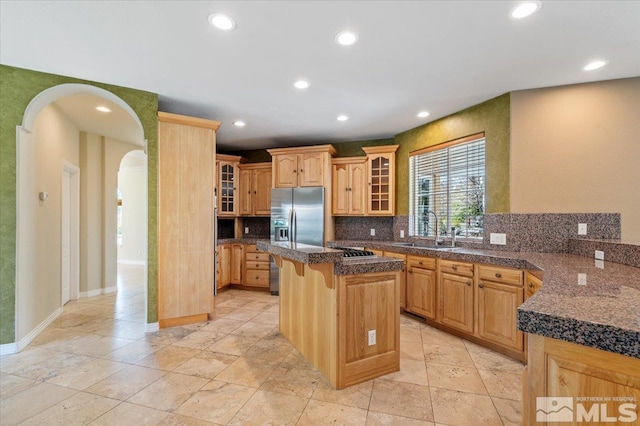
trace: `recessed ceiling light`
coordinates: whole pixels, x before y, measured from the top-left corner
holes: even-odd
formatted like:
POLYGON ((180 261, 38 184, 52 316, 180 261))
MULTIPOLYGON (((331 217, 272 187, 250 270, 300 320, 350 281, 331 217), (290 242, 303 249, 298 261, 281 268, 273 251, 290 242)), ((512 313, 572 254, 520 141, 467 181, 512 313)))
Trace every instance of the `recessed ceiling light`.
POLYGON ((339 115, 337 118, 338 121, 346 121, 350 118, 348 116, 344 115, 339 115))
POLYGON ((540 1, 528 1, 517 4, 510 12, 509 15, 512 19, 521 19, 529 16, 536 12, 541 8, 542 4, 540 1))
POLYGON ((238 127, 242 127, 246 126, 246 123, 244 121, 240 120, 237 120, 232 122, 233 125, 238 127))
POLYGON ((583 70, 588 71, 590 71, 598 69, 604 66, 609 62, 605 60, 598 60, 590 63, 586 65, 583 69, 583 70))
POLYGON ((235 21, 226 15, 214 13, 208 17, 209 23, 213 26, 221 30, 229 31, 235 29, 236 25, 235 21))
POLYGON ((358 41, 358 36, 356 33, 349 31, 342 31, 336 35, 335 39, 338 44, 346 46, 352 45, 358 41))
POLYGON ((308 82, 304 80, 298 80, 294 82, 294 87, 295 87, 299 89, 305 89, 309 87, 310 86, 309 82, 308 82))
POLYGON ((427 117, 431 114, 427 111, 422 111, 417 114, 418 117, 423 118, 427 117))
POLYGON ((106 113, 111 112, 111 111, 112 110, 105 106, 99 106, 95 108, 98 111, 106 113))

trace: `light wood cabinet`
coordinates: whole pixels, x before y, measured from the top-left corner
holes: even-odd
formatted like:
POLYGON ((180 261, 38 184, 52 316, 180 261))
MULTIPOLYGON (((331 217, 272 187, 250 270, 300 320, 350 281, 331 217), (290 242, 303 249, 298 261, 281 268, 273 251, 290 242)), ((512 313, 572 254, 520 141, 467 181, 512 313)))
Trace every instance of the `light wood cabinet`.
POLYGON ((270 263, 269 254, 258 250, 256 245, 245 245, 245 254, 243 270, 243 277, 244 285, 251 287, 269 288, 270 272, 270 263))
POLYGON ((222 154, 217 154, 218 177, 217 182, 218 210, 218 215, 222 217, 230 217, 237 216, 238 212, 239 178, 239 173, 238 166, 242 157, 222 154))
POLYGON ((352 158, 340 158, 332 160, 332 214, 335 216, 358 215, 362 216, 366 214, 367 165, 367 161, 366 157, 354 157, 352 158))
POLYGON ((218 246, 218 256, 217 260, 218 264, 218 271, 217 275, 218 283, 218 290, 222 289, 228 286, 231 282, 231 266, 232 248, 230 244, 223 244, 218 246))
POLYGON ((541 414, 539 410, 548 412, 555 407, 537 407, 538 398, 552 397, 556 400, 563 397, 570 398, 570 413, 574 424, 638 424, 638 414, 637 405, 640 398, 640 364, 637 359, 627 356, 533 334, 528 334, 528 366, 524 375, 523 392, 523 425, 563 425, 567 422, 539 422, 537 416, 541 414), (591 397, 598 398, 594 402, 587 399, 591 397))
POLYGON ((269 216, 271 205, 272 171, 272 163, 253 163, 251 164, 242 164, 239 166, 240 180, 240 206, 239 215, 264 216, 269 216))
POLYGON ((463 331, 467 333, 473 333, 474 329, 474 304, 473 279, 469 277, 447 273, 440 273, 440 284, 438 290, 440 296, 439 319, 441 323, 452 328, 463 331))
POLYGON ((273 183, 273 188, 302 187, 309 187, 328 186, 330 179, 329 170, 331 156, 335 154, 335 149, 330 145, 320 145, 305 147, 272 149, 266 150, 272 155, 273 183))
POLYGON ((406 294, 406 309, 411 312, 423 317, 434 320, 436 319, 437 307, 436 291, 437 285, 436 259, 432 258, 413 256, 409 255, 407 259, 406 294))
POLYGON ((531 273, 527 271, 525 278, 525 300, 534 295, 542 286, 542 280, 537 277, 531 273))
POLYGON ((231 249, 230 284, 242 284, 242 279, 243 277, 242 272, 244 260, 244 244, 232 244, 231 249))
POLYGON ((403 271, 401 271, 399 279, 400 307, 405 310, 406 307, 406 299, 407 293, 406 286, 407 276, 406 278, 407 264, 407 255, 393 252, 385 251, 382 256, 395 258, 403 260, 403 271))
POLYGON ((483 265, 478 265, 477 306, 477 333, 481 338, 506 347, 521 351, 524 347, 524 334, 517 327, 517 307, 524 302, 523 277, 523 272, 516 269, 505 268, 483 265))
POLYGON ((158 315, 160 327, 165 327, 203 321, 213 312, 214 260, 214 191, 216 178, 215 161, 215 133, 219 126, 219 122, 159 112, 158 137, 158 315))
POLYGON ((393 145, 391 146, 363 147, 362 149, 367 155, 368 197, 367 214, 372 215, 385 215, 390 216, 395 214, 395 153, 400 145, 393 145))

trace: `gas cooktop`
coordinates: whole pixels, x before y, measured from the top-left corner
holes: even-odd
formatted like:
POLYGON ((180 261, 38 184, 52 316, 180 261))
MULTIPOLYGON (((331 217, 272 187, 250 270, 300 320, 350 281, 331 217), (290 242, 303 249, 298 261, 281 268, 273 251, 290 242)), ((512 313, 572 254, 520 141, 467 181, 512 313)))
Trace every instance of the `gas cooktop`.
POLYGON ((335 249, 342 250, 343 252, 343 257, 354 257, 369 256, 373 256, 376 255, 372 252, 367 250, 363 250, 354 248, 344 247, 332 247, 335 249))

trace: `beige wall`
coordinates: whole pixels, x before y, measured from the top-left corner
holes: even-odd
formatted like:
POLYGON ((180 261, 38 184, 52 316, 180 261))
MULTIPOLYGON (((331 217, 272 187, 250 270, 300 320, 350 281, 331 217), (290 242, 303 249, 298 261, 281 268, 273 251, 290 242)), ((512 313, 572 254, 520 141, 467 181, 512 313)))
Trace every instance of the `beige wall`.
POLYGON ((39 114, 34 124, 35 150, 35 167, 32 171, 34 179, 34 193, 26 195, 35 199, 34 211, 28 211, 19 219, 31 222, 34 230, 33 246, 24 252, 25 268, 31 272, 24 275, 19 287, 18 302, 19 317, 17 335, 21 339, 60 307, 61 297, 61 188, 63 165, 63 160, 78 166, 79 133, 77 128, 54 104, 46 106, 39 114), (37 200, 38 192, 48 192, 48 198, 44 201, 37 200))
POLYGON ((511 169, 510 180, 512 213, 547 213, 608 212, 621 213, 623 239, 640 242, 640 77, 542 89, 511 92, 511 169))
POLYGON ((146 237, 147 215, 146 210, 147 184, 146 159, 129 159, 125 157, 122 162, 118 175, 118 187, 122 195, 123 216, 122 220, 123 240, 117 252, 118 262, 146 263, 146 237))

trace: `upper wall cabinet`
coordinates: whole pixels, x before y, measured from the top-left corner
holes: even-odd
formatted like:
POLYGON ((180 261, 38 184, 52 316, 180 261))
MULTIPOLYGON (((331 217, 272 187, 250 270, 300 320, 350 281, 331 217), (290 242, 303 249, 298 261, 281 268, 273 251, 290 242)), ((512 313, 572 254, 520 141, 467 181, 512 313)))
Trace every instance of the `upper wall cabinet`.
POLYGON ((239 167, 240 178, 239 182, 240 194, 239 213, 243 216, 270 216, 270 202, 272 183, 272 163, 252 163, 250 164, 241 164, 239 167))
POLYGON ((335 149, 330 145, 319 145, 306 147, 271 149, 267 150, 273 157, 272 165, 273 171, 273 188, 328 186, 330 181, 330 170, 331 158, 335 153, 335 149))
POLYGON ((346 157, 332 159, 332 214, 336 216, 357 215, 362 216, 366 214, 367 174, 367 157, 346 157))
POLYGON ((235 216, 238 214, 239 178, 239 171, 238 167, 242 157, 230 155, 218 154, 216 156, 218 173, 217 182, 218 215, 224 217, 235 216))
POLYGON ((368 197, 367 214, 386 216, 394 215, 395 211, 395 153, 400 145, 391 145, 389 146, 363 147, 363 151, 367 154, 368 189, 368 197))
POLYGON ((215 170, 215 133, 221 123, 212 121, 159 112, 158 141, 158 315, 160 328, 194 322, 205 321, 214 308, 213 300, 214 282, 214 189, 216 177, 215 170))

